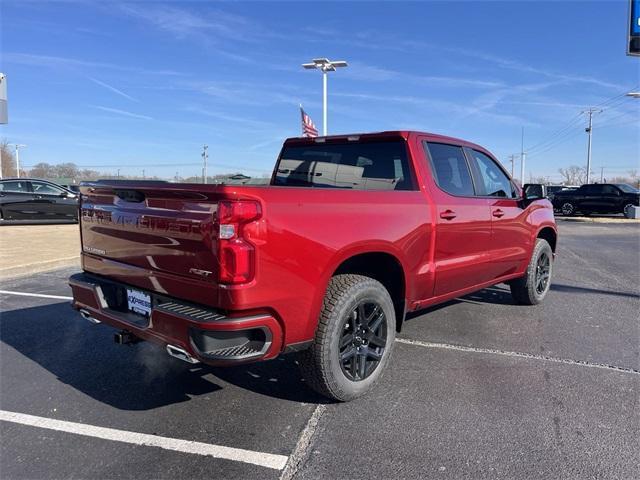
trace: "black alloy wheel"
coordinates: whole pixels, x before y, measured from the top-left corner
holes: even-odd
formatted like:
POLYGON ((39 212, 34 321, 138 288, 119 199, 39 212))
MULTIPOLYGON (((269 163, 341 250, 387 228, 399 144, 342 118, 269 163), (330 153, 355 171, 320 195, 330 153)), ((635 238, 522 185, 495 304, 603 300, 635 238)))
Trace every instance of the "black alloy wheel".
POLYGON ((340 363, 343 373, 349 380, 357 382, 368 378, 378 366, 383 356, 386 347, 387 329, 387 323, 385 314, 381 306, 373 300, 364 300, 356 306, 344 321, 339 347, 340 363))
POLYGON ((538 258, 536 268, 535 286, 537 294, 541 295, 546 292, 549 284, 550 279, 551 267, 551 261, 549 256, 547 252, 543 251, 538 258))

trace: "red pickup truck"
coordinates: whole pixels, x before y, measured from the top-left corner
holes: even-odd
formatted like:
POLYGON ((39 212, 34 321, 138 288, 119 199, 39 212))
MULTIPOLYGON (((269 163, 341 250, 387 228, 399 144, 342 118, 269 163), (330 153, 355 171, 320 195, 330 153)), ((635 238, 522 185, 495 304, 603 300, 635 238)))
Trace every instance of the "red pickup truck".
POLYGON ((368 391, 383 372, 406 314, 502 282, 508 283, 516 303, 539 304, 549 289, 557 235, 552 206, 537 185, 525 186, 525 195, 488 151, 467 141, 426 133, 398 131, 369 134, 286 139, 268 186, 212 185, 108 180, 82 184, 80 212, 83 272, 70 277, 74 306, 85 318, 121 329, 115 338, 124 344, 146 339, 164 346, 169 354, 188 362, 227 365, 275 358, 283 352, 298 352, 307 384, 326 396, 345 402, 368 391))

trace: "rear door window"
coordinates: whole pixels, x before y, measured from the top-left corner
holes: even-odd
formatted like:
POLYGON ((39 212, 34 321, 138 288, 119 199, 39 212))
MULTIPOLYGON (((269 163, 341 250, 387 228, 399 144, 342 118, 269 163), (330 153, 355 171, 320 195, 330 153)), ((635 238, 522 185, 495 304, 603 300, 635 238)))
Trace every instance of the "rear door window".
POLYGON ((26 181, 8 181, 4 182, 0 182, 0 193, 29 193, 28 187, 26 181))
POLYGON ((415 190, 413 176, 410 170, 405 141, 392 141, 357 143, 294 145, 284 145, 276 171, 275 180, 276 185, 367 190, 415 190))
POLYGON ((458 196, 475 196, 472 178, 469 169, 462 147, 448 144, 428 142, 424 142, 424 146, 427 151, 435 181, 441 189, 450 194, 458 196))
POLYGON ((584 189, 583 193, 586 195, 601 195, 603 192, 602 185, 598 185, 592 184, 594 185, 588 185, 584 187, 584 189))

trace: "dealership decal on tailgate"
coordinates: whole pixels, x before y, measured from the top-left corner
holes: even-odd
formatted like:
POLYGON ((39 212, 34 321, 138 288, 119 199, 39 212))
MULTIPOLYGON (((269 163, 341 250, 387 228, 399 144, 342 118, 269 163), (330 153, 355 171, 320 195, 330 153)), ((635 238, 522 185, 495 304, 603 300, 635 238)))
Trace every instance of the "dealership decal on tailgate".
POLYGON ((146 316, 150 316, 151 310, 151 300, 150 295, 140 291, 136 290, 127 289, 127 295, 128 307, 130 311, 146 316))

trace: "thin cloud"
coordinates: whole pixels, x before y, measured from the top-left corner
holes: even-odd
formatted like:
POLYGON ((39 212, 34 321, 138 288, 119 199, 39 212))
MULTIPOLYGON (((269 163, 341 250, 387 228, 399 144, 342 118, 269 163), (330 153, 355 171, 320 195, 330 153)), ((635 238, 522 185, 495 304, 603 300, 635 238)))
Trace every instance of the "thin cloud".
POLYGON ((151 70, 111 63, 77 59, 73 58, 25 53, 14 53, 11 52, 3 54, 3 60, 8 63, 37 67, 56 69, 61 69, 63 68, 85 70, 88 68, 97 69, 107 69, 117 71, 136 73, 140 74, 170 76, 184 76, 186 73, 169 70, 151 70))
POLYGON ((140 101, 134 98, 122 91, 106 83, 92 77, 86 77, 90 80, 97 84, 131 101, 138 102, 140 101))
POLYGON ((172 6, 147 4, 141 5, 119 4, 120 11, 129 16, 151 24, 156 27, 169 33, 179 39, 191 37, 217 42, 224 39, 229 39, 239 41, 252 41, 260 30, 255 23, 246 18, 217 10, 213 11, 207 9, 206 14, 198 14, 185 9, 172 6))
POLYGON ((492 80, 474 79, 459 77, 424 75, 409 74, 405 72, 383 68, 358 62, 350 62, 350 67, 340 74, 346 77, 361 81, 371 81, 382 82, 391 80, 404 82, 422 86, 428 85, 433 86, 439 86, 455 88, 462 87, 485 88, 497 88, 506 86, 503 82, 492 80))
POLYGON ((107 112, 115 114, 132 118, 147 120, 153 120, 153 118, 145 115, 138 114, 124 110, 96 105, 90 105, 94 108, 107 112))

